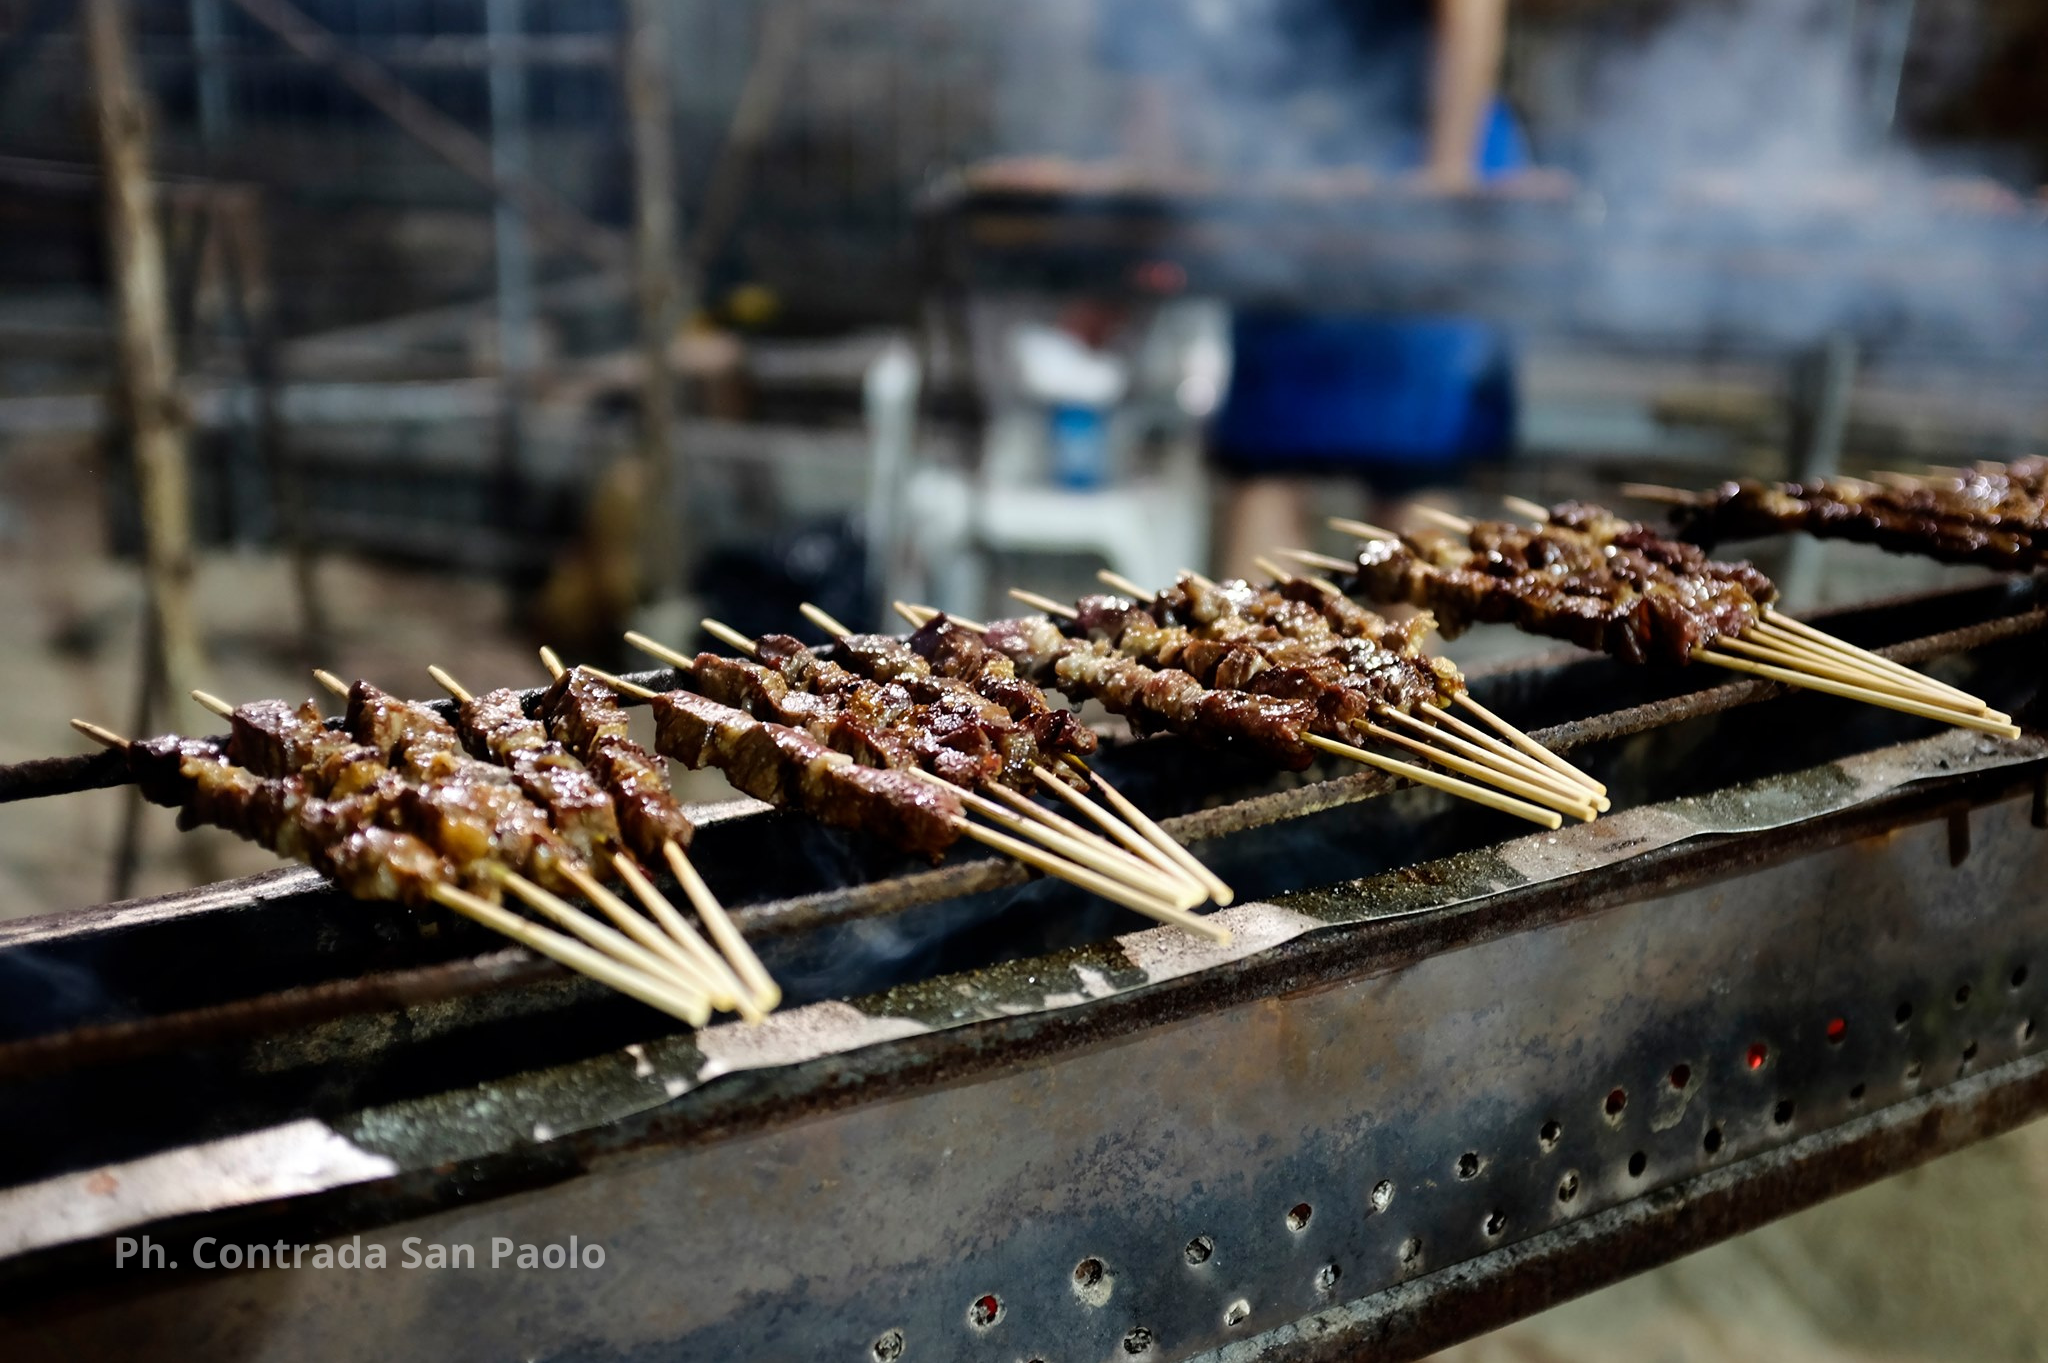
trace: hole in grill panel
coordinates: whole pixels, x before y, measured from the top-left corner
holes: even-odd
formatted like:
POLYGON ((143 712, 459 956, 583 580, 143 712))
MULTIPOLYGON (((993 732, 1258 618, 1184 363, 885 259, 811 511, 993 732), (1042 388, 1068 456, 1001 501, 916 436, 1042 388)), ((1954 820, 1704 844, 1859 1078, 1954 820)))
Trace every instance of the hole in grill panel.
POLYGON ((1903 1072, 1903 1079, 1907 1084, 1917 1083, 1922 1075, 1922 1063, 1916 1060, 1908 1063, 1903 1072))
POLYGON ((1382 1180, 1374 1185, 1370 1195, 1370 1213, 1384 1212, 1393 1200, 1395 1189, 1390 1180, 1382 1180))
POLYGON ((1227 1308, 1224 1315, 1224 1323, 1226 1327, 1234 1327, 1243 1323, 1248 1317, 1250 1313, 1249 1303, 1242 1298, 1231 1303, 1227 1308))
POLYGON ((1627 1094, 1624 1088, 1616 1087, 1610 1091, 1603 1104, 1604 1113, 1611 1123, 1617 1124, 1627 1104, 1627 1094))
POLYGON ((1561 1203, 1568 1203, 1574 1199, 1581 1183, 1578 1174, 1574 1171, 1567 1173, 1559 1183, 1557 1195, 1558 1199, 1561 1203))
POLYGON ((1689 1065, 1684 1063, 1679 1063, 1670 1070, 1668 1080, 1672 1089, 1683 1091, 1690 1083, 1691 1073, 1689 1065))
POLYGON ((1411 1236, 1404 1240, 1399 1247, 1399 1255, 1401 1263, 1405 1266, 1412 1267, 1420 1261, 1422 1250, 1422 1245, 1419 1238, 1411 1236))
POLYGON ((1544 1123, 1539 1132, 1539 1143, 1545 1150, 1554 1149, 1561 1137, 1561 1126, 1556 1120, 1549 1120, 1544 1123))
POLYGON ((1849 1098, 1851 1102, 1860 1102, 1864 1099, 1867 1089, 1864 1083, 1859 1082, 1849 1090, 1849 1098))
POLYGON ((899 1329, 892 1329, 885 1332, 875 1340, 871 1348, 871 1356, 878 1363, 892 1363, 904 1356, 905 1338, 903 1331, 899 1329))
POLYGON ((1641 1177, 1645 1172, 1647 1165, 1647 1157, 1645 1152, 1638 1150, 1631 1155, 1627 1166, 1629 1173, 1632 1177, 1641 1177))
POLYGON ((1341 1269, 1336 1263, 1329 1263, 1320 1269, 1315 1278, 1315 1286, 1322 1292, 1333 1292, 1341 1276, 1341 1269))
POLYGON ((1481 1157, 1475 1152, 1467 1152, 1460 1156, 1457 1167, 1459 1179, 1471 1179, 1478 1174, 1482 1166, 1481 1157))
POLYGON ((1184 1248, 1184 1259, 1190 1265, 1199 1265, 1207 1262, 1214 1253, 1214 1239, 1207 1235, 1197 1235, 1184 1248))
POLYGON ((1072 1282, 1075 1293, 1085 1304, 1095 1307, 1103 1306, 1109 1301, 1114 1287, 1114 1277, 1101 1259, 1091 1256, 1080 1261, 1073 1270, 1072 1282))
POLYGON ((990 1293, 978 1297, 969 1307, 968 1316, 969 1324, 979 1329, 987 1329, 1000 1321, 1004 1313, 1004 1304, 997 1295, 990 1293))
POLYGON ((1484 1223, 1485 1234, 1490 1238, 1499 1236, 1504 1230, 1506 1226, 1506 1217, 1504 1212, 1497 1209, 1489 1214, 1484 1223))
POLYGON ((1147 1327, 1137 1326, 1127 1333, 1122 1342, 1124 1353, 1131 1355, 1141 1355, 1150 1351, 1153 1343, 1152 1333, 1147 1327))
POLYGON ((1795 1108, 1794 1101, 1788 1098, 1780 1101, 1773 1110, 1773 1120, 1776 1125, 1783 1126, 1788 1125, 1793 1119, 1795 1108))
POLYGON ((2018 989, 2024 986, 2029 976, 2029 967, 2025 964, 2020 964, 2014 968, 2010 977, 2010 984, 2013 989, 2018 989))
POLYGON ((1717 1154, 1722 1147, 1724 1139, 1721 1127, 1717 1124, 1707 1130, 1703 1139, 1703 1147, 1706 1153, 1710 1156, 1717 1154))
POLYGON ((1304 1201, 1290 1209, 1286 1216, 1286 1224, 1291 1231, 1300 1232, 1306 1228, 1313 1214, 1313 1208, 1304 1201))
POLYGON ((2019 1037, 2022 1043, 2032 1042, 2035 1032, 2035 1021, 2030 1017, 2022 1023, 2019 1032, 2019 1037))
POLYGON ((1845 1018, 1837 1016, 1829 1021, 1826 1028, 1826 1038, 1830 1045, 1838 1045, 1842 1043, 1846 1036, 1848 1025, 1845 1018))
POLYGON ((1978 1051, 1978 1044, 1973 1040, 1965 1045, 1961 1053, 1961 1061, 1965 1066, 1976 1058, 1978 1051))
POLYGON ((1971 986, 1966 983, 1958 987, 1954 995, 1954 1005, 1960 1008, 1967 1005, 1972 993, 1971 986))
POLYGON ((1768 1063, 1770 1050, 1767 1044, 1762 1042, 1754 1042, 1747 1048, 1746 1059, 1747 1068, 1753 1072, 1759 1071, 1768 1063))
POLYGON ((1911 1002, 1901 1002, 1897 1007, 1894 1014, 1896 1026, 1904 1027, 1911 1019, 1913 1012, 1911 1002))

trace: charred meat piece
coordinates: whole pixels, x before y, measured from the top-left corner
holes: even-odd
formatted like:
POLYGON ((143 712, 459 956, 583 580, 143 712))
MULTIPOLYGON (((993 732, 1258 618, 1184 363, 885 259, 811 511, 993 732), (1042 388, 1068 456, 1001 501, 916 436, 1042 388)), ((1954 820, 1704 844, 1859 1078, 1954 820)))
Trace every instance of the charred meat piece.
POLYGON ((1750 564, 1712 561, 1703 552, 1592 506, 1564 503, 1540 528, 1505 522, 1479 522, 1462 543, 1448 536, 1372 542, 1361 551, 1352 589, 1376 601, 1410 603, 1431 608, 1448 636, 1476 622, 1513 624, 1527 632, 1556 637, 1633 662, 1686 663, 1697 649, 1750 628, 1777 594, 1773 585, 1750 564))
POLYGON ((898 772, 862 766, 807 734, 762 720, 699 694, 677 691, 659 694, 650 702, 656 719, 658 751, 692 768, 719 767, 736 788, 774 805, 798 809, 830 825, 880 837, 906 850, 937 859, 959 836, 954 823, 964 815, 958 800, 940 787, 898 772))
MULTIPOLYGON (((305 781, 295 777, 265 778, 232 763, 211 742, 167 737, 129 745, 130 766, 146 799, 180 808, 180 827, 216 826, 316 868, 354 898, 395 900, 417 906, 431 902, 433 885, 461 883, 453 868, 418 837, 378 824, 387 815, 385 793, 369 793, 334 802, 309 795, 305 781)), ((477 885, 478 892, 495 897, 495 885, 477 885)))

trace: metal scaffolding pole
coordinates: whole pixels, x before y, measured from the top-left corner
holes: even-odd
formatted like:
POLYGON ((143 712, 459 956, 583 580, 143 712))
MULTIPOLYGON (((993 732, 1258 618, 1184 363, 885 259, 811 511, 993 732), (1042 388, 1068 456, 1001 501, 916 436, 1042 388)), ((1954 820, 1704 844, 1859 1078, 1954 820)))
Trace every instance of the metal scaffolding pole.
MULTIPOLYGON (((514 197, 501 194, 494 199, 494 231, 499 373, 502 394, 499 482, 507 513, 517 510, 523 500, 517 495, 524 476, 525 407, 534 363, 534 294, 533 263, 526 210, 514 197)), ((526 66, 515 48, 524 30, 523 0, 487 0, 485 11, 490 53, 488 76, 492 170, 499 185, 524 180, 528 163, 526 66)))
POLYGON ((626 101, 630 120, 635 183, 634 286, 643 372, 640 406, 644 502, 640 565, 643 598, 656 601, 679 593, 692 560, 689 521, 682 499, 688 488, 686 465, 674 445, 675 395, 668 351, 686 307, 677 261, 676 192, 669 77, 671 57, 662 0, 627 0, 624 64, 626 101))

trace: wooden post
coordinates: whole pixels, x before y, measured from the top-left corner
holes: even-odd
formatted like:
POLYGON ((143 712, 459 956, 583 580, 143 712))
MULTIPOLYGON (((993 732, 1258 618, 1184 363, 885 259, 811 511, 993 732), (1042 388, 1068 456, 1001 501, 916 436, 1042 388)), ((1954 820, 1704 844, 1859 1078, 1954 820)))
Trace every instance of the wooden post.
POLYGON ((669 77, 670 53, 662 0, 627 0, 624 66, 635 180, 634 287, 643 369, 640 414, 643 505, 640 564, 643 599, 671 598, 683 588, 683 574, 692 562, 687 515, 678 503, 678 492, 688 484, 674 446, 675 396, 668 352, 685 309, 677 262, 676 200, 669 77))
POLYGON ((148 164, 148 127, 143 98, 129 57, 126 0, 87 0, 83 13, 103 163, 116 318, 120 408, 131 432, 144 552, 144 567, 160 672, 173 707, 184 701, 191 688, 205 685, 205 668, 192 594, 193 565, 185 413, 177 390, 164 251, 148 164))

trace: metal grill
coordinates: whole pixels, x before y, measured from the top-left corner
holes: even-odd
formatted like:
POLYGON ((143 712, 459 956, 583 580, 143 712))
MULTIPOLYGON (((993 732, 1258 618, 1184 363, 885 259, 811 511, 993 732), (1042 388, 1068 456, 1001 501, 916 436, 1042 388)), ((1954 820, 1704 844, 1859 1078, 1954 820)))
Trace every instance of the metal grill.
MULTIPOLYGON (((1239 884, 1235 946, 1215 950, 1109 918, 992 862, 905 873, 785 817, 729 808, 706 828, 700 854, 800 1005, 767 1024, 653 1038, 644 1011, 399 912, 338 902, 298 872, 11 930, 0 963, 88 973, 110 995, 0 1049, 11 1112, 0 1216, 0 1301, 45 1355, 129 1356, 157 1344, 255 1356, 347 1347, 390 1357, 1017 1359, 1410 1357, 2022 1121, 2048 1102, 2042 1056, 2048 747, 1927 731, 1896 715, 1581 658, 1475 678, 1475 691, 1587 765, 1617 797, 1600 823, 1523 837, 1423 792, 1319 772, 1288 788, 1159 739, 1116 750, 1116 775, 1239 884), (113 1236, 147 1231, 160 1243, 322 1240, 465 1242, 602 1243, 602 1272, 387 1271, 366 1321, 352 1275, 235 1273, 111 1273, 113 1236), (229 976, 260 997, 219 998, 229 976), (53 1229, 49 1207, 88 1209, 53 1229)), ((1861 608, 1827 622, 2024 714, 2042 669, 2039 589, 2023 582, 1861 608)), ((90 759, 37 773, 44 785, 96 781, 90 759)))

